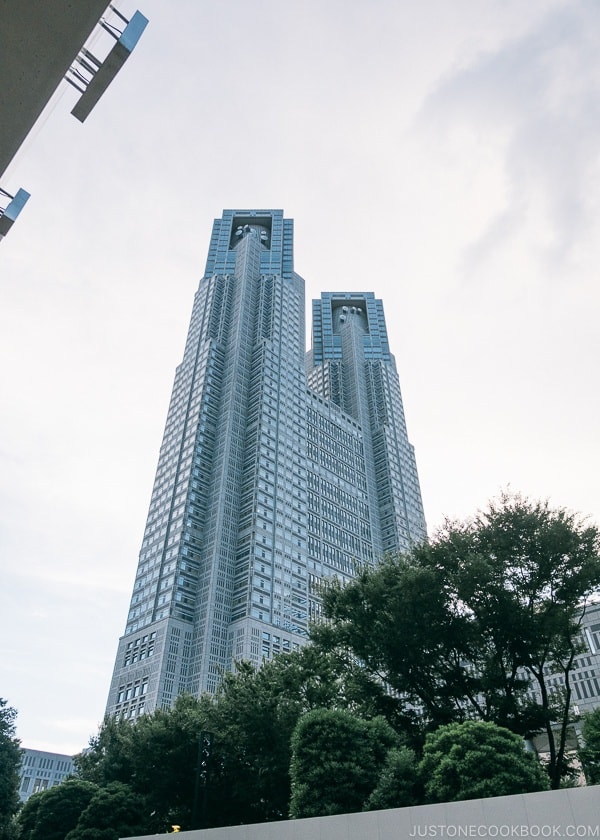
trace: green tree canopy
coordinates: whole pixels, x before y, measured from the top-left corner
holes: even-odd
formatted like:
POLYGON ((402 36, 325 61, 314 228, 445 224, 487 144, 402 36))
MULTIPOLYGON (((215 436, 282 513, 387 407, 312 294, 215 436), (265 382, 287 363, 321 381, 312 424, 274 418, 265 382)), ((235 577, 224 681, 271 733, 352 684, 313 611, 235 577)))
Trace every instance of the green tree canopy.
POLYGON ((210 710, 208 726, 213 733, 213 758, 210 776, 208 810, 212 817, 210 824, 233 824, 286 819, 290 793, 289 771, 291 734, 304 707, 303 684, 298 683, 298 674, 293 672, 288 657, 283 657, 281 661, 273 661, 256 670, 246 663, 239 664, 237 673, 225 675, 210 710), (217 817, 220 802, 228 801, 227 811, 217 817))
POLYGON ((93 783, 76 779, 70 779, 61 784, 32 795, 27 801, 19 813, 18 820, 21 831, 21 840, 64 840, 66 834, 77 825, 79 818, 99 788, 93 783))
POLYGON ((0 698, 0 838, 8 832, 12 817, 16 811, 19 803, 18 791, 19 777, 19 771, 21 760, 20 742, 15 735, 15 722, 17 714, 16 710, 8 705, 5 699, 0 698))
POLYGON ((394 748, 389 751, 375 788, 365 803, 363 810, 378 810, 423 804, 423 793, 418 768, 418 762, 414 751, 405 746, 400 748, 394 748))
POLYGON ((140 835, 148 832, 152 823, 148 810, 151 806, 147 798, 135 793, 127 786, 118 782, 111 782, 106 787, 97 789, 86 808, 80 814, 76 827, 63 836, 65 840, 117 840, 121 837, 140 835))
POLYGON ((133 772, 133 737, 134 728, 130 722, 107 716, 97 734, 91 737, 88 748, 73 758, 77 774, 82 779, 102 786, 112 781, 130 782, 133 772))
POLYGON ((490 722, 476 721, 467 721, 442 726, 427 735, 419 768, 419 772, 424 782, 425 797, 427 802, 444 802, 531 792, 549 789, 549 780, 537 758, 533 753, 526 752, 523 739, 511 731, 490 722))
MULTIPOLYGON (((339 700, 340 683, 335 660, 312 647, 297 652, 283 655, 257 669, 241 662, 236 673, 226 674, 216 694, 196 699, 188 695, 177 698, 173 708, 156 710, 133 723, 108 718, 90 742, 90 749, 75 758, 80 777, 104 786, 116 780, 125 783, 138 793, 150 796, 155 811, 163 826, 178 824, 191 829, 195 800, 198 817, 206 797, 206 821, 210 827, 287 818, 290 793, 289 767, 291 735, 299 717, 311 707, 332 705, 339 700), (200 790, 196 790, 199 742, 201 732, 211 732, 212 745, 207 790, 202 773, 200 790)), ((343 702, 354 703, 354 695, 343 702)))
POLYGON ((292 737, 290 818, 328 815, 360 811, 375 787, 389 751, 400 744, 398 736, 381 717, 367 722, 347 711, 330 709, 316 709, 307 713, 300 719, 292 737))
POLYGON ((42 799, 42 793, 36 793, 29 797, 17 815, 18 829, 18 836, 24 840, 31 840, 36 825, 38 814, 42 799))
POLYGON ((331 621, 314 629, 313 641, 325 650, 348 650, 366 668, 375 684, 386 684, 395 690, 392 696, 405 714, 419 708, 423 730, 472 717, 495 722, 523 735, 544 729, 550 744, 549 774, 555 788, 567 768, 565 748, 571 696, 570 677, 577 655, 582 649, 580 626, 587 600, 600 584, 600 532, 573 513, 506 493, 465 523, 448 522, 433 539, 415 547, 410 554, 387 558, 378 568, 361 570, 355 580, 345 587, 333 581, 323 594, 324 615, 331 621), (552 670, 561 674, 565 690, 553 693, 547 681, 552 670), (531 700, 530 687, 535 689, 537 699, 531 700))
POLYGON ((190 827, 194 794, 195 772, 198 750, 198 740, 201 730, 205 728, 210 700, 197 700, 188 695, 178 697, 173 709, 158 709, 153 713, 141 716, 135 723, 107 718, 97 735, 91 739, 89 751, 76 757, 75 762, 80 777, 92 781, 105 788, 112 783, 126 784, 134 794, 145 796, 150 800, 158 826, 170 825, 171 821, 190 827))

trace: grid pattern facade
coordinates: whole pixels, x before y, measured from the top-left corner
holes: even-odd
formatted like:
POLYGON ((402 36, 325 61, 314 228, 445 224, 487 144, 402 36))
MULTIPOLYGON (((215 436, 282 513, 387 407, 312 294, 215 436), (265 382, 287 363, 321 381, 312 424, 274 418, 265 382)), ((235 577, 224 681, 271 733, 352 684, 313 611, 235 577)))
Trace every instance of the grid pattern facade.
POLYGON ((307 637, 309 623, 320 616, 318 581, 332 574, 350 580, 357 563, 375 563, 384 551, 401 550, 426 535, 413 450, 408 442, 397 373, 389 349, 382 303, 371 294, 325 295, 313 304, 313 351, 304 353, 304 282, 293 270, 293 223, 279 210, 228 210, 214 223, 205 273, 196 294, 183 360, 177 369, 125 632, 120 642, 106 711, 129 719, 158 707, 168 707, 180 692, 214 692, 223 671, 242 658, 257 664, 277 653, 298 648, 307 637))
POLYGON ((73 774, 75 769, 72 756, 24 748, 22 752, 22 759, 19 774, 20 778, 19 789, 19 795, 21 802, 27 801, 31 795, 48 789, 60 783, 73 774))
POLYGON ((365 479, 367 495, 372 507, 371 526, 371 539, 376 556, 389 552, 405 550, 425 536, 426 530, 414 450, 408 439, 401 390, 394 358, 390 352, 382 301, 375 298, 372 293, 323 293, 320 300, 313 301, 313 349, 307 356, 307 375, 310 386, 327 400, 337 405, 355 419, 361 428, 365 461, 365 479))
MULTIPOLYGON (((571 697, 571 706, 573 713, 576 717, 596 709, 600 704, 600 603, 587 605, 581 618, 580 631, 581 652, 576 656, 570 677, 571 697)), ((551 662, 544 670, 550 692, 562 693, 565 687, 564 676, 560 671, 555 671, 551 662)))

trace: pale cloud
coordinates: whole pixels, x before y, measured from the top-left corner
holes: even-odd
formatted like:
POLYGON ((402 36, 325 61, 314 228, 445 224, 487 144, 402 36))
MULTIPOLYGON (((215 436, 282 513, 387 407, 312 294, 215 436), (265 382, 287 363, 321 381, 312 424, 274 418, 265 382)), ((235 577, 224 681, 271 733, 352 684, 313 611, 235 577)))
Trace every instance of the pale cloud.
POLYGON ((492 160, 478 163, 485 170, 487 166, 500 167, 505 184, 503 194, 497 197, 495 212, 482 234, 465 249, 465 269, 477 272, 499 250, 526 236, 532 240, 544 269, 556 274, 574 255, 582 236, 598 223, 597 215, 589 211, 600 186, 600 154, 597 140, 600 129, 600 76, 593 71, 600 46, 600 6, 586 0, 555 8, 527 32, 489 52, 478 54, 467 64, 447 73, 425 103, 419 121, 421 131, 444 133, 450 144, 464 130, 477 138, 478 147, 489 145, 499 152, 492 160))

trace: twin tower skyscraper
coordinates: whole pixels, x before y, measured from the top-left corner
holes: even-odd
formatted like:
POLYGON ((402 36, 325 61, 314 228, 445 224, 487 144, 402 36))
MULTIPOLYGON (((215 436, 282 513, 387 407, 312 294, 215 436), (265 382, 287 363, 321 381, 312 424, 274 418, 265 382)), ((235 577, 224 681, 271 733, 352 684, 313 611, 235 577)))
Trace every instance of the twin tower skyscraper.
POLYGON ((298 649, 307 638, 310 621, 318 620, 320 611, 319 582, 328 576, 350 581, 357 564, 375 564, 385 553, 405 550, 427 535, 413 447, 408 440, 398 374, 389 345, 382 303, 370 292, 324 292, 312 307, 312 349, 306 354, 304 282, 293 266, 293 222, 279 210, 227 210, 214 223, 205 273, 196 294, 183 359, 177 369, 125 631, 120 640, 106 712, 130 719, 159 707, 169 707, 179 693, 214 692, 223 672, 242 659, 258 664, 278 653, 298 649))

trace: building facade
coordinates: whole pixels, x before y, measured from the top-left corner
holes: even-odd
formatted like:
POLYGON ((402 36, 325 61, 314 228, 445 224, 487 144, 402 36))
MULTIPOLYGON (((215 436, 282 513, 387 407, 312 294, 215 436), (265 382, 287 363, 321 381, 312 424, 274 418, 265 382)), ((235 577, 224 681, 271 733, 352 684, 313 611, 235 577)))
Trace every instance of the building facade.
POLYGON ((19 794, 21 802, 25 802, 32 794, 46 790, 62 782, 68 777, 73 774, 75 770, 73 758, 67 755, 23 748, 22 753, 22 760, 19 773, 20 777, 19 794))
POLYGON ((241 658, 257 664, 277 653, 296 649, 306 640, 310 621, 318 620, 320 608, 318 584, 324 577, 352 578, 357 564, 374 564, 387 552, 404 550, 427 535, 414 453, 407 435, 399 381, 388 339, 382 303, 371 293, 326 293, 313 303, 313 349, 305 353, 304 281, 293 268, 293 222, 279 210, 228 210, 214 223, 205 273, 196 293, 183 360, 177 369, 125 633, 121 637, 106 711, 129 719, 158 707, 169 707, 179 693, 215 691, 221 674, 241 658))
MULTIPOLYGON (((591 603, 586 606, 580 621, 580 636, 581 650, 574 660, 573 669, 570 675, 571 701, 571 709, 576 721, 581 716, 594 710, 600 705, 600 603, 591 603)), ((564 674, 550 664, 546 669, 546 674, 549 690, 562 693, 565 687, 564 674)))

